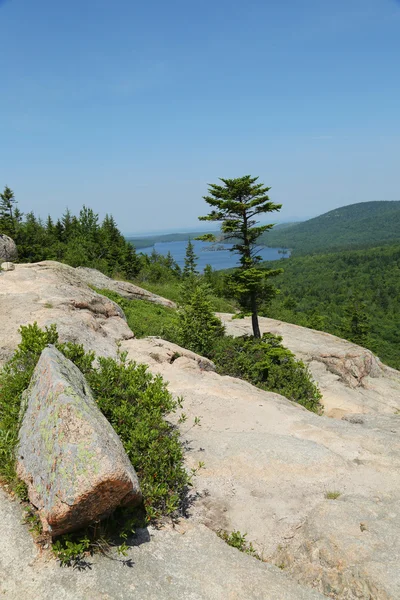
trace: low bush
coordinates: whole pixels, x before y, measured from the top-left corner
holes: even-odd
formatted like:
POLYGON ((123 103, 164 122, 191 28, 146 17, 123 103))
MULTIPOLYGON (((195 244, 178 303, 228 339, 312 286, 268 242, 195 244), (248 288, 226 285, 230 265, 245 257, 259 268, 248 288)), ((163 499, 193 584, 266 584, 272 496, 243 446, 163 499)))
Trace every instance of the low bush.
POLYGON ((157 335, 209 358, 216 364, 217 370, 221 375, 228 375, 243 379, 267 391, 276 392, 318 414, 322 413, 321 394, 306 365, 295 358, 294 354, 282 345, 282 337, 267 333, 259 340, 251 336, 234 337, 225 335, 222 323, 214 314, 209 295, 209 287, 193 279, 188 281, 181 289, 181 298, 182 306, 176 311, 141 301, 125 300, 115 293, 104 290, 98 291, 120 304, 125 312, 129 326, 138 338, 144 335, 157 335))
POLYGON ((17 480, 15 470, 15 448, 18 442, 18 436, 20 421, 20 411, 23 392, 28 386, 38 359, 44 347, 48 344, 54 344, 59 339, 54 325, 41 330, 36 323, 20 329, 22 339, 13 357, 0 372, 0 479, 4 481, 15 491, 20 495, 24 495, 24 486, 17 480))
POLYGON ((281 345, 282 337, 267 333, 260 340, 250 336, 243 336, 239 337, 225 336, 217 340, 209 357, 216 364, 217 370, 220 374, 241 378, 265 390, 278 393, 302 405, 309 410, 321 414, 322 408, 320 401, 322 396, 317 386, 312 380, 310 372, 303 362, 297 360, 293 354, 281 345))
MULTIPOLYGON (((161 377, 150 374, 146 366, 128 362, 124 353, 116 359, 99 357, 96 361, 94 352, 86 353, 81 345, 58 343, 58 335, 54 325, 42 330, 35 324, 20 328, 22 340, 14 356, 0 373, 0 478, 19 496, 26 500, 26 489, 17 478, 15 470, 15 450, 18 440, 22 394, 29 384, 34 369, 42 351, 51 342, 84 373, 99 407, 119 435, 125 449, 138 475, 144 499, 144 522, 154 521, 162 516, 177 513, 190 485, 190 477, 184 468, 184 457, 178 431, 165 420, 166 415, 176 410, 180 402, 173 399, 161 377)), ((75 551, 87 549, 85 539, 98 539, 94 528, 86 531, 83 537, 76 534, 61 538, 56 548, 62 562, 67 563, 75 551)), ((117 536, 126 530, 126 518, 119 514, 109 530, 115 531, 115 523, 118 522, 117 536)), ((107 526, 102 524, 102 539, 106 534, 107 526)))

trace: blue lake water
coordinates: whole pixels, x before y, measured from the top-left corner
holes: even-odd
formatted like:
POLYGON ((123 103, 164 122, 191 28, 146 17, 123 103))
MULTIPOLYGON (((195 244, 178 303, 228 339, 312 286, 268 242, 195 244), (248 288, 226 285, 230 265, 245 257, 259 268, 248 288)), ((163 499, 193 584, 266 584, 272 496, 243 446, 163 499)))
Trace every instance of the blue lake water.
MULTIPOLYGON (((192 240, 195 252, 198 258, 197 263, 199 272, 202 272, 207 264, 210 264, 214 270, 220 270, 234 267, 239 264, 238 255, 228 250, 233 246, 230 244, 212 244, 208 242, 204 242, 192 240), (213 247, 224 248, 219 250, 212 250, 213 247)), ((149 255, 154 250, 163 255, 167 255, 169 251, 180 267, 183 267, 187 244, 185 240, 184 241, 168 242, 158 243, 151 247, 143 248, 138 251, 149 255)), ((276 248, 260 247, 258 254, 265 260, 270 261, 279 260, 284 256, 281 248, 276 248)), ((287 252, 286 256, 289 256, 289 251, 284 250, 287 252)))

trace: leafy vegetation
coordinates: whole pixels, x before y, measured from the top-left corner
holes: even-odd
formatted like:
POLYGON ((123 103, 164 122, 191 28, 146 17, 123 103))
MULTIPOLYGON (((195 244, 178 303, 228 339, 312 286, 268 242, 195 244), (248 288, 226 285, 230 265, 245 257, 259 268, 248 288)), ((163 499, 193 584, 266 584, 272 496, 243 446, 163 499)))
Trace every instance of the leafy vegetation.
POLYGON ((322 253, 371 247, 398 242, 400 235, 400 201, 377 201, 373 202, 366 202, 345 206, 328 212, 320 216, 301 223, 293 224, 287 228, 277 228, 260 237, 260 242, 269 246, 290 248, 296 256, 301 254, 322 253))
MULTIPOLYGON (((229 285, 231 293, 238 301, 243 314, 251 314, 252 319, 253 335, 257 338, 261 337, 258 320, 258 311, 261 304, 266 302, 275 294, 269 280, 273 276, 277 275, 280 271, 256 268, 262 259, 257 253, 257 241, 261 235, 272 228, 273 224, 260 226, 257 219, 260 215, 280 210, 281 206, 272 202, 267 195, 270 188, 256 182, 258 177, 245 176, 237 179, 220 179, 224 185, 211 184, 208 191, 210 195, 203 197, 212 209, 208 215, 198 218, 201 220, 221 222, 221 230, 226 240, 230 240, 234 242, 230 250, 240 255, 240 267, 234 270, 229 277, 229 285)), ((205 241, 215 241, 215 235, 207 234, 196 238, 205 241)))
MULTIPOLYGON (((163 515, 171 515, 178 511, 191 480, 183 465, 183 451, 178 432, 165 420, 166 416, 177 409, 179 402, 173 399, 161 377, 151 375, 145 366, 126 361, 126 356, 122 353, 117 360, 99 357, 95 368, 95 356, 93 352, 86 353, 81 345, 58 343, 58 335, 54 325, 42 330, 35 324, 20 328, 21 342, 14 356, 6 365, 0 374, 0 478, 19 496, 26 500, 26 489, 17 478, 15 470, 15 448, 18 440, 23 394, 28 385, 41 352, 47 344, 52 343, 84 373, 99 407, 117 432, 138 475, 144 499, 144 518, 146 522, 157 520, 163 515)), ((85 538, 98 542, 97 532, 92 528, 85 531, 84 537, 80 534, 61 538, 57 546, 62 560, 85 551, 85 538)), ((119 536, 126 525, 126 514, 117 518, 119 536)))
POLYGON ((400 370, 400 243, 363 250, 343 251, 335 253, 310 256, 293 256, 285 260, 285 271, 276 279, 281 293, 274 298, 266 314, 270 317, 328 332, 339 336, 369 348, 374 352, 387 364, 400 370))
POLYGON ((183 277, 187 277, 199 274, 196 268, 197 264, 198 256, 195 255, 194 246, 189 237, 186 249, 186 252, 184 262, 183 277))
POLYGON ((244 553, 254 557, 261 561, 262 559, 256 551, 253 546, 251 542, 249 544, 246 539, 247 533, 243 534, 239 531, 233 531, 229 534, 226 530, 221 530, 217 532, 218 536, 226 542, 230 546, 235 548, 244 553))
POLYGON ((209 291, 207 284, 200 284, 195 281, 193 281, 186 290, 186 297, 184 297, 184 302, 178 314, 177 339, 182 346, 191 350, 201 355, 210 357, 214 347, 218 340, 224 336, 224 328, 221 322, 215 315, 208 295, 209 291))
POLYGON ((209 356, 215 363, 220 374, 228 375, 246 380, 260 388, 269 391, 278 393, 293 401, 297 402, 309 410, 319 414, 323 411, 320 401, 322 396, 317 386, 313 381, 308 369, 301 361, 296 360, 295 356, 281 344, 282 338, 271 334, 264 334, 261 339, 248 336, 237 337, 225 336, 215 341, 209 356))
POLYGON ((114 292, 103 290, 97 290, 118 303, 125 312, 129 326, 138 337, 149 335, 159 335, 168 340, 211 359, 216 365, 218 372, 223 375, 229 375, 243 379, 265 390, 281 394, 314 412, 320 413, 322 409, 320 402, 321 395, 306 366, 295 358, 291 352, 282 346, 280 337, 265 333, 261 340, 251 336, 235 337, 225 335, 222 323, 214 314, 209 297, 209 287, 195 278, 189 278, 181 294, 181 306, 177 312, 148 302, 127 300, 122 298, 114 292))
POLYGON ((119 275, 128 278, 134 278, 140 270, 140 263, 133 246, 127 242, 119 231, 112 216, 107 215, 101 223, 97 214, 91 209, 83 206, 78 217, 72 215, 70 211, 66 210, 63 216, 54 223, 49 215, 45 223, 32 212, 28 212, 25 216, 16 207, 17 202, 11 190, 7 186, 0 196, 0 232, 10 235, 17 245, 20 262, 35 262, 45 260, 55 260, 67 263, 72 266, 83 266, 96 268, 109 275, 119 275))

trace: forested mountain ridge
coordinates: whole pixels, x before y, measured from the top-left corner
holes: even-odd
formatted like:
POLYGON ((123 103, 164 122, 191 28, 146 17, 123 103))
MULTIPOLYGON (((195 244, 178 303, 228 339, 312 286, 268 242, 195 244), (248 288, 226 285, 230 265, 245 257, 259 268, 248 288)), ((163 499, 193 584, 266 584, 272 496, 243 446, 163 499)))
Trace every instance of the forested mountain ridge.
MULTIPOLYGON (((266 316, 324 331, 340 336, 370 348, 387 364, 395 368, 400 369, 400 243, 361 250, 356 250, 305 256, 294 256, 281 262, 284 267, 284 272, 276 278, 276 284, 281 292, 273 301, 266 316)), ((266 263, 266 267, 271 267, 271 263, 266 263)))
POLYGON ((373 247, 400 240, 400 201, 375 201, 359 203, 341 207, 304 222, 293 224, 290 228, 284 229, 275 228, 262 236, 259 242, 272 247, 284 247, 292 249, 295 254, 325 253, 331 251, 373 247))
POLYGON ((126 236, 126 240, 131 244, 138 250, 139 249, 151 247, 158 243, 162 243, 182 241, 187 241, 191 239, 195 238, 205 232, 184 232, 180 233, 160 234, 148 236, 139 237, 141 236, 126 236))

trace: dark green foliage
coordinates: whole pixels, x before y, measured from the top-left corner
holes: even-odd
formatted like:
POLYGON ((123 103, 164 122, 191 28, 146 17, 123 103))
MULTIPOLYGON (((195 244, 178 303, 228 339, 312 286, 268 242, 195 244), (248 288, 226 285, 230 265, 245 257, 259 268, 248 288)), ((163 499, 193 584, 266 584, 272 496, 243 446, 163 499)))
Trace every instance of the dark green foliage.
POLYGON ((281 345, 281 338, 266 333, 260 341, 250 336, 235 338, 224 335, 224 329, 220 320, 215 316, 211 304, 208 285, 199 282, 194 278, 188 278, 180 298, 184 299, 178 312, 146 302, 126 300, 111 291, 97 290, 119 304, 125 312, 129 326, 138 337, 150 335, 159 335, 165 339, 209 358, 214 361, 220 374, 229 375, 243 379, 265 390, 277 392, 317 413, 321 411, 319 401, 321 395, 308 370, 301 361, 297 361, 292 353, 281 345))
POLYGON ((193 275, 197 275, 198 271, 196 270, 198 257, 195 254, 194 249, 195 248, 189 237, 188 243, 186 248, 186 252, 184 262, 183 276, 186 277, 193 275))
MULTIPOLYGON (((7 186, 5 186, 4 191, 0 195, 0 234, 4 234, 14 238, 18 222, 15 214, 16 204, 16 200, 13 191, 7 186)), ((17 217, 21 217, 21 214, 17 212, 17 217)))
MULTIPOLYGON (((281 206, 272 202, 267 195, 270 188, 257 183, 258 177, 245 176, 237 179, 220 179, 224 185, 211 184, 209 188, 209 195, 204 198, 213 210, 207 215, 198 219, 203 220, 221 222, 221 230, 226 241, 232 240, 233 244, 231 250, 240 255, 240 267, 234 271, 230 278, 230 289, 233 296, 237 298, 243 314, 251 314, 252 318, 253 333, 256 338, 261 338, 257 315, 260 305, 260 298, 271 297, 273 290, 268 279, 281 271, 269 270, 256 268, 262 259, 257 253, 257 239, 272 228, 272 224, 260 226, 257 218, 262 214, 280 210, 281 206)), ((206 241, 215 241, 215 235, 207 234, 196 238, 206 241)))
POLYGON ((177 338, 182 346, 205 357, 210 355, 217 340, 224 335, 224 328, 220 320, 215 316, 209 296, 210 290, 206 284, 202 284, 192 280, 188 289, 183 289, 183 296, 184 302, 178 313, 178 319, 177 338))
POLYGON ((21 401, 23 392, 28 386, 39 356, 47 344, 55 344, 58 338, 55 326, 46 327, 44 331, 35 324, 20 328, 22 340, 16 352, 13 357, 0 372, 0 479, 4 481, 23 496, 25 492, 24 486, 16 479, 14 451, 18 440, 21 401))
POLYGON ((368 346, 369 341, 370 323, 369 318, 366 312, 366 307, 365 303, 355 296, 352 296, 347 304, 344 308, 345 317, 343 318, 342 332, 343 337, 361 346, 368 346))
POLYGON ((302 256, 294 256, 285 260, 285 272, 276 280, 282 293, 274 299, 268 311, 268 316, 289 322, 322 330, 364 345, 372 350, 385 362, 395 368, 400 369, 400 245, 396 244, 364 250, 344 251, 324 255, 302 256), (353 298, 357 298, 358 306, 354 306, 353 298), (356 318, 352 321, 352 313, 356 318))
POLYGON ((33 212, 28 212, 24 218, 15 206, 16 201, 11 190, 7 186, 0 196, 0 233, 5 233, 12 236, 17 245, 20 262, 35 262, 43 260, 57 260, 68 264, 74 267, 81 266, 96 268, 108 275, 118 275, 130 279, 135 278, 141 268, 140 263, 133 246, 126 241, 118 229, 112 216, 106 215, 101 224, 97 215, 92 209, 83 206, 77 218, 67 209, 61 219, 54 223, 49 215, 45 222, 35 216, 33 212))
POLYGON ((284 247, 293 249, 295 255, 315 253, 324 253, 341 250, 372 247, 388 243, 398 242, 400 237, 400 201, 375 201, 344 206, 302 223, 296 223, 286 227, 277 228, 266 235, 261 236, 260 240, 263 244, 274 247, 284 247))
POLYGON ((91 371, 86 376, 98 404, 103 413, 117 432, 131 461, 137 472, 144 497, 144 503, 148 520, 154 520, 165 514, 170 514, 178 509, 183 489, 188 485, 189 479, 183 467, 183 451, 179 439, 179 433, 164 420, 165 416, 176 409, 177 404, 169 393, 161 377, 152 375, 147 371, 147 366, 128 363, 122 354, 119 361, 108 358, 99 358, 99 368, 91 371))
POLYGON ((215 363, 220 374, 241 378, 265 390, 278 393, 293 401, 297 402, 313 412, 320 413, 322 409, 320 402, 322 395, 313 381, 307 367, 302 362, 297 360, 292 353, 281 345, 282 338, 271 334, 264 334, 262 338, 258 339, 248 336, 236 337, 226 336, 218 340, 209 356, 215 363))
MULTIPOLYGON (((126 451, 139 477, 144 499, 145 522, 148 522, 176 512, 190 483, 190 479, 183 465, 183 452, 178 433, 164 418, 176 409, 179 403, 172 398, 160 376, 151 376, 146 366, 128 362, 123 354, 116 360, 109 358, 98 358, 96 367, 94 353, 86 353, 82 346, 70 343, 59 345, 57 332, 54 325, 43 331, 35 324, 20 329, 22 339, 17 351, 0 374, 0 479, 26 500, 26 488, 16 479, 14 450, 17 443, 21 416, 20 411, 22 395, 28 385, 41 352, 47 344, 52 343, 81 369, 85 375, 99 406, 120 437, 126 451)), ((85 535, 77 534, 62 537, 55 549, 64 564, 77 560, 89 547, 93 548, 100 543, 96 527, 85 530, 85 535)), ((114 518, 111 524, 115 531, 116 522, 119 537, 127 529, 126 511, 114 518)), ((106 533, 108 526, 106 522, 102 527, 102 535, 106 533)))
POLYGON ((146 284, 163 283, 177 281, 181 278, 181 270, 169 252, 166 257, 153 250, 150 255, 142 254, 139 257, 139 267, 136 279, 139 284, 146 284))

